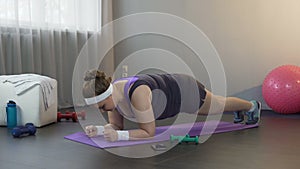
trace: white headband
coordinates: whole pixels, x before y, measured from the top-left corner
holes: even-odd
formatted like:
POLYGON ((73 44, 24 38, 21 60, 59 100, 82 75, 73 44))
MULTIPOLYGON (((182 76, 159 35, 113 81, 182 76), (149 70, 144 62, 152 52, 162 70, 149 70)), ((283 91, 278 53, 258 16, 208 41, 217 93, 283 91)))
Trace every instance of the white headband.
POLYGON ((85 101, 87 105, 89 105, 96 104, 104 100, 112 94, 113 90, 113 86, 114 85, 110 84, 109 88, 103 93, 97 96, 89 98, 85 98, 85 101))

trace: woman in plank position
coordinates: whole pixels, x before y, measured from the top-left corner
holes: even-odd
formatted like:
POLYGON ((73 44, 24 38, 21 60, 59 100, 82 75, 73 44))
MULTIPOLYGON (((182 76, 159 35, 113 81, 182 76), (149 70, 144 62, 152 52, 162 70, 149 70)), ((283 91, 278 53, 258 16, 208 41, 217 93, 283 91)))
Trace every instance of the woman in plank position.
POLYGON ((102 111, 107 111, 109 123, 104 126, 96 126, 92 125, 84 127, 86 134, 90 137, 94 137, 102 134, 107 141, 132 140, 151 138, 155 136, 155 121, 175 116, 180 112, 190 113, 204 115, 228 112, 234 112, 234 123, 243 123, 245 114, 247 117, 245 124, 256 124, 260 121, 261 105, 259 101, 249 101, 234 97, 225 97, 215 95, 209 91, 199 82, 190 76, 182 74, 152 74, 138 75, 130 77, 118 79, 113 82, 111 77, 107 77, 104 72, 97 70, 93 70, 86 73, 85 82, 83 88, 83 94, 87 105, 96 105, 102 111), (131 130, 124 130, 123 121, 124 117, 132 119, 133 118, 140 128, 131 130), (214 103, 211 108, 212 101, 214 103))

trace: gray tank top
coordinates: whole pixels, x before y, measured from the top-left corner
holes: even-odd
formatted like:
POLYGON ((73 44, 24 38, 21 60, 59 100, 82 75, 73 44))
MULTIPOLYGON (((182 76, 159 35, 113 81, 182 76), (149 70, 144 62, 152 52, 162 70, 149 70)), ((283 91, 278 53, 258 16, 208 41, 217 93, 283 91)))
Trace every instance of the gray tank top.
POLYGON ((152 93, 152 106, 154 114, 155 119, 159 120, 169 118, 175 116, 181 112, 189 113, 193 113, 197 112, 202 105, 206 96, 206 92, 203 85, 196 80, 190 76, 182 74, 146 74, 144 75, 140 75, 124 78, 121 80, 128 80, 124 87, 124 94, 129 104, 133 93, 135 89, 141 85, 147 85, 151 89, 152 93))

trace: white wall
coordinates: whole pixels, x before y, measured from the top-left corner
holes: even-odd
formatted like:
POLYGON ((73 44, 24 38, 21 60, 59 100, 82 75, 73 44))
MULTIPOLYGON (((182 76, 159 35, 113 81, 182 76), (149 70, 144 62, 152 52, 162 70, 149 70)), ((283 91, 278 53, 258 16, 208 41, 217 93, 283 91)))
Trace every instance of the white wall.
POLYGON ((284 64, 293 64, 300 65, 300 50, 299 46, 300 38, 300 1, 294 0, 204 0, 189 0, 186 4, 186 18, 195 24, 207 34, 217 49, 223 61, 228 81, 228 89, 229 93, 234 93, 248 89, 262 84, 264 78, 269 71, 277 66, 284 64))
MULTIPOLYGON (((114 17, 115 19, 126 15, 141 12, 153 11, 170 13, 184 18, 190 21, 202 30, 210 39, 218 51, 224 65, 227 79, 228 94, 233 95, 261 85, 264 78, 271 69, 283 64, 293 64, 300 65, 300 1, 296 0, 114 0, 114 17)), ((117 52, 116 59, 124 57, 124 49, 128 53, 132 52, 143 44, 140 39, 136 44, 133 38, 129 43, 125 43, 121 48, 116 48, 117 52)))

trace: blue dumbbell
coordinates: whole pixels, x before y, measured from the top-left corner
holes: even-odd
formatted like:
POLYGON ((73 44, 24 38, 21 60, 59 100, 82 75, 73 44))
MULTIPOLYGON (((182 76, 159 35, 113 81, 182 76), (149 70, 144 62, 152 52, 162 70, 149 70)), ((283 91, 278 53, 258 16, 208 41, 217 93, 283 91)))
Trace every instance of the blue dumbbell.
POLYGON ((13 128, 13 130, 11 132, 14 137, 19 137, 23 136, 34 135, 36 132, 36 127, 31 123, 26 123, 25 126, 20 126, 13 128))

